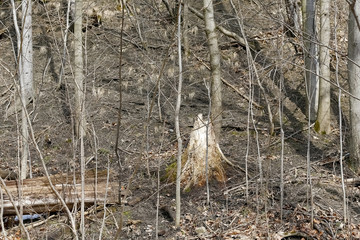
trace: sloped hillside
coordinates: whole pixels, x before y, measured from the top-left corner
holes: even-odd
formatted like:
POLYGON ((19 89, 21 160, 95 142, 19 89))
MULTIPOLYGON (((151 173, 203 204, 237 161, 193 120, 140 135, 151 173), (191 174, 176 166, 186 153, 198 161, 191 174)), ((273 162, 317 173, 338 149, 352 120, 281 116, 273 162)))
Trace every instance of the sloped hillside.
MULTIPOLYGON (((114 238, 122 214, 123 228, 121 239, 170 239, 338 239, 359 238, 359 195, 356 181, 347 186, 349 224, 343 222, 343 197, 340 174, 340 157, 338 89, 332 87, 332 134, 319 136, 308 123, 306 116, 306 93, 304 77, 304 61, 301 33, 291 31, 285 7, 281 1, 237 1, 232 8, 232 1, 214 0, 215 20, 220 27, 218 35, 221 52, 223 86, 223 123, 220 147, 233 166, 225 163, 227 182, 210 181, 210 205, 206 205, 206 188, 194 186, 189 192, 183 192, 181 228, 174 229, 175 207, 175 184, 165 177, 176 158, 177 147, 174 123, 174 116, 178 78, 178 63, 176 21, 163 2, 169 2, 172 12, 176 1, 153 1, 139 0, 127 1, 124 20, 123 56, 121 69, 119 65, 121 6, 117 1, 101 0, 97 1, 84 1, 84 17, 83 21, 86 100, 86 131, 85 146, 86 168, 106 169, 109 160, 110 167, 116 174, 112 180, 119 180, 123 191, 122 205, 90 207, 86 213, 86 240, 99 238, 101 228, 103 240, 114 238), (115 153, 116 130, 120 96, 119 90, 120 83, 122 87, 122 101, 119 146, 121 167, 115 153), (280 212, 280 159, 284 159, 284 209, 280 212), (312 190, 310 194, 307 182, 307 157, 311 162, 312 190), (245 37, 253 49, 248 53, 242 42, 245 37), (280 117, 285 137, 282 153, 280 117), (314 206, 314 221, 311 227, 311 198, 314 206), (121 82, 119 78, 119 69, 123 72, 121 82), (270 134, 272 121, 275 133, 270 134), (260 170, 263 177, 260 182, 260 170)), ((67 0, 33 1, 33 27, 35 99, 28 107, 36 140, 51 174, 79 171, 80 163, 77 145, 73 129, 74 89, 74 37, 71 30, 64 45, 67 0)), ((15 58, 16 54, 16 39, 9 1, 0 1, 0 104, 0 168, 18 171, 20 115, 14 105, 18 96, 15 58)), ((208 83, 210 77, 209 54, 203 20, 195 13, 202 13, 202 1, 190 1, 189 24, 186 30, 190 45, 190 53, 183 61, 183 100, 180 112, 180 128, 186 146, 196 116, 201 112, 205 117, 209 112, 208 83)), ((41 220, 27 225, 32 239, 72 239, 65 213, 59 212, 51 215, 42 212, 41 220)), ((337 35, 338 63, 332 49, 332 79, 338 64, 338 77, 342 87, 347 90, 346 54, 347 50, 347 3, 337 1, 333 8, 337 13, 337 35)), ((346 143, 348 135, 348 95, 342 92, 342 131, 344 138, 344 164, 347 159, 346 143)), ((44 175, 35 144, 31 143, 31 170, 34 177, 44 175)), ((5 218, 6 231, 12 240, 19 236, 19 225, 10 218, 5 218)), ((345 178, 351 179, 357 176, 345 165, 345 178)), ((331 45, 335 44, 333 33, 331 45)))

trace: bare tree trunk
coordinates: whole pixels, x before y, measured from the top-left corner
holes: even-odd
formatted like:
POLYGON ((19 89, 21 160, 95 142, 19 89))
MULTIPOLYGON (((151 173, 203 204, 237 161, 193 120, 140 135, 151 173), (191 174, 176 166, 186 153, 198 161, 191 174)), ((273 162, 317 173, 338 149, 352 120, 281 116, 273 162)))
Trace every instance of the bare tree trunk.
POLYGON ((308 117, 311 121, 315 121, 316 119, 318 104, 318 86, 317 69, 316 42, 315 12, 315 0, 304 0, 306 3, 306 7, 303 6, 304 36, 303 34, 305 49, 305 76, 307 91, 307 97, 308 103, 307 105, 308 109, 306 112, 308 113, 308 117))
MULTIPOLYGON (((284 152, 285 148, 284 139, 283 116, 283 104, 284 106, 283 100, 284 76, 280 67, 281 75, 280 73, 279 90, 279 116, 280 134, 281 140, 280 161, 280 216, 281 222, 283 221, 283 217, 284 199, 284 152)), ((284 36, 283 37, 281 43, 279 54, 279 56, 282 60, 283 54, 284 36)))
POLYGON ((184 160, 186 159, 181 178, 182 183, 184 184, 186 189, 193 185, 204 185, 207 177, 211 177, 213 176, 219 181, 224 181, 225 175, 221 160, 226 159, 219 147, 218 140, 221 128, 221 92, 222 84, 220 76, 220 55, 217 40, 217 36, 215 32, 215 27, 212 0, 204 0, 204 15, 206 32, 208 39, 210 53, 211 69, 210 93, 211 97, 211 122, 203 120, 202 114, 199 114, 194 123, 194 128, 190 135, 190 140, 187 148, 183 155, 184 160), (217 129, 217 136, 215 130, 215 129, 217 129))
POLYGON ((119 59, 119 73, 118 71, 119 77, 119 89, 118 87, 119 95, 119 101, 118 118, 116 131, 115 148, 115 153, 117 157, 120 169, 122 169, 122 165, 120 155, 118 151, 119 143, 119 139, 120 129, 122 117, 121 110, 122 112, 122 83, 123 85, 122 76, 122 68, 123 48, 123 35, 124 27, 125 13, 124 8, 125 10, 125 5, 124 0, 121 0, 122 8, 121 16, 120 35, 119 59))
POLYGON ((183 19, 183 42, 185 57, 185 61, 187 61, 190 53, 189 39, 188 35, 189 23, 189 0, 184 0, 184 4, 183 19))
POLYGON ((82 235, 82 239, 85 239, 85 217, 84 219, 85 205, 84 199, 85 197, 85 164, 84 147, 85 125, 85 108, 84 110, 85 98, 84 84, 83 61, 82 31, 82 0, 75 0, 75 14, 74 35, 75 41, 74 45, 75 59, 74 61, 75 65, 75 72, 74 70, 75 78, 75 129, 76 135, 80 141, 80 160, 81 182, 81 212, 80 231, 82 235))
POLYGON ((329 48, 330 38, 330 0, 321 0, 320 3, 320 41, 321 45, 319 47, 320 78, 319 85, 319 106, 316 124, 315 125, 315 130, 320 133, 326 134, 330 133, 331 129, 330 124, 330 81, 330 52, 329 48))
POLYGON ((25 108, 26 108, 25 100, 25 96, 23 91, 21 91, 21 100, 24 105, 22 106, 21 117, 21 140, 22 144, 21 153, 20 172, 20 180, 22 180, 26 179, 27 173, 27 167, 29 156, 29 139, 28 124, 26 116, 27 112, 25 108))
MULTIPOLYGON (((160 194, 161 190, 160 185, 160 178, 161 161, 161 157, 158 157, 157 162, 157 188, 156 207, 156 215, 155 232, 156 240, 159 239, 159 217, 160 199, 160 194)), ((164 142, 165 130, 164 132, 165 126, 165 122, 167 121, 164 121, 163 126, 162 135, 161 137, 159 151, 158 149, 159 155, 162 151, 164 142)))
POLYGON ((26 107, 28 103, 29 103, 33 96, 33 57, 32 34, 32 21, 31 0, 22 0, 22 30, 20 39, 19 58, 19 73, 21 97, 22 121, 21 134, 22 132, 22 148, 21 155, 20 178, 21 180, 26 179, 27 171, 27 166, 29 158, 29 139, 28 124, 26 116, 26 107))
POLYGON ((343 139, 342 110, 342 103, 341 105, 342 97, 342 91, 339 80, 339 59, 338 52, 337 31, 336 27, 338 22, 338 12, 337 3, 335 0, 334 20, 334 24, 335 28, 334 33, 334 37, 335 55, 336 59, 335 70, 335 75, 336 81, 338 88, 338 94, 339 124, 339 138, 340 146, 339 144, 340 150, 339 148, 340 153, 339 157, 341 176, 341 180, 343 195, 343 212, 344 220, 345 224, 348 221, 346 189, 344 179, 343 153, 343 139))
POLYGON ((221 74, 220 57, 220 53, 218 45, 217 35, 215 31, 216 27, 215 23, 213 5, 213 0, 203 0, 204 9, 204 13, 205 29, 207 36, 209 47, 210 54, 211 76, 211 103, 212 101, 211 110, 211 120, 214 127, 215 136, 217 143, 220 138, 221 127, 222 123, 222 87, 221 74))
POLYGON ((80 137, 80 130, 82 123, 84 120, 82 116, 82 107, 84 95, 84 91, 83 82, 84 78, 83 69, 83 57, 82 34, 82 0, 75 0, 75 14, 74 33, 74 37, 75 67, 74 76, 75 74, 75 133, 78 138, 80 137))
POLYGON ((177 164, 176 181, 176 211, 175 226, 178 227, 180 226, 181 193, 181 180, 182 146, 182 141, 180 132, 179 119, 180 110, 181 102, 182 80, 182 66, 181 43, 181 4, 179 4, 178 15, 178 33, 177 31, 178 37, 178 50, 179 78, 177 95, 177 99, 175 113, 175 126, 176 134, 178 145, 177 164))
POLYGON ((300 22, 299 9, 297 2, 297 0, 285 0, 286 7, 289 24, 293 27, 296 32, 301 32, 300 22))
MULTIPOLYGON (((359 98, 360 96, 360 67, 356 64, 360 62, 360 49, 359 45, 360 39, 360 31, 358 25, 360 13, 360 1, 351 1, 354 3, 350 5, 349 13, 348 30, 348 74, 349 90, 352 95, 359 98)), ((360 104, 358 100, 350 96, 350 122, 351 126, 350 149, 351 159, 350 164, 353 169, 357 171, 359 170, 360 154, 360 104)))
POLYGON ((71 26, 70 25, 70 20, 74 20, 74 14, 75 6, 74 8, 75 3, 74 0, 66 0, 68 1, 67 5, 66 16, 66 26, 64 34, 63 45, 63 52, 59 74, 59 79, 57 88, 59 89, 61 87, 62 83, 62 79, 64 72, 64 70, 66 63, 67 48, 68 48, 67 44, 68 34, 71 26))
POLYGON ((34 94, 33 85, 33 54, 32 31, 32 7, 31 0, 23 0, 22 5, 22 22, 23 26, 22 31, 22 39, 21 56, 22 72, 20 73, 22 77, 21 85, 22 93, 26 101, 23 103, 26 105, 32 99, 34 94))

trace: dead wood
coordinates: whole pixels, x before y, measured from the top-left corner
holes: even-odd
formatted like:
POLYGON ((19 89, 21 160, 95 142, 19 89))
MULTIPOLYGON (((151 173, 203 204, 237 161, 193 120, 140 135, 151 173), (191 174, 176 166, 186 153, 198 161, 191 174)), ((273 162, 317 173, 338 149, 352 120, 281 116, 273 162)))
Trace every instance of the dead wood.
POLYGON ((190 135, 190 140, 187 148, 183 154, 183 160, 185 160, 182 175, 182 184, 186 185, 184 188, 185 190, 192 186, 198 185, 199 186, 205 184, 206 174, 205 160, 208 155, 208 165, 209 169, 208 176, 209 178, 213 177, 220 182, 224 182, 226 178, 225 173, 222 162, 224 156, 221 151, 219 146, 215 138, 215 134, 213 129, 213 125, 204 120, 202 114, 199 114, 196 119, 194 123, 194 128, 190 135), (207 133, 208 135, 208 143, 207 145, 206 138, 207 133), (208 150, 208 154, 206 153, 208 150))
MULTIPOLYGON (((21 200, 23 207, 23 214, 45 213, 60 211, 64 208, 63 207, 60 201, 50 186, 46 177, 39 177, 35 178, 24 180, 21 188, 22 196, 21 200)), ((105 201, 109 204, 114 204, 118 202, 119 196, 119 183, 116 181, 109 181, 107 195, 106 197, 106 180, 107 170, 97 172, 97 183, 95 181, 95 170, 90 170, 85 173, 85 204, 88 205, 94 204, 95 200, 98 205, 105 201), (95 185, 97 184, 97 192, 95 192, 95 185)), ((75 203, 80 203, 81 199, 81 187, 80 180, 81 176, 78 172, 73 179, 73 174, 57 174, 50 177, 51 180, 56 190, 62 197, 69 208, 72 208, 75 203)), ((15 215, 16 211, 14 207, 19 208, 20 204, 19 191, 19 183, 17 180, 5 181, 5 186, 0 186, 7 189, 6 194, 3 190, 4 206, 4 215, 15 215), (13 204, 10 200, 9 194, 13 199, 13 204)))
POLYGON ((360 178, 358 177, 354 178, 345 179, 344 181, 346 185, 351 186, 356 186, 354 187, 360 186, 360 178))

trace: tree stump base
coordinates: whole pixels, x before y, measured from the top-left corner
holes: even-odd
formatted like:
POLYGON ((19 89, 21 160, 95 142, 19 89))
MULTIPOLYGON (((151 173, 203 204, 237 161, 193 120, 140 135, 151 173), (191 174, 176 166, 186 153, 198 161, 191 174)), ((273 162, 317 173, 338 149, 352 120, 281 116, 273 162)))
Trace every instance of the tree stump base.
POLYGON ((207 122, 203 120, 202 114, 199 114, 195 120, 193 130, 190 135, 190 140, 187 148, 183 154, 183 159, 186 160, 182 170, 181 182, 185 185, 185 190, 194 185, 201 186, 205 184, 206 180, 206 156, 208 160, 208 178, 214 178, 219 181, 224 182, 226 178, 224 169, 222 165, 222 157, 223 155, 219 146, 216 140, 214 130, 212 124, 207 122), (208 145, 206 144, 206 140, 208 140, 208 145))

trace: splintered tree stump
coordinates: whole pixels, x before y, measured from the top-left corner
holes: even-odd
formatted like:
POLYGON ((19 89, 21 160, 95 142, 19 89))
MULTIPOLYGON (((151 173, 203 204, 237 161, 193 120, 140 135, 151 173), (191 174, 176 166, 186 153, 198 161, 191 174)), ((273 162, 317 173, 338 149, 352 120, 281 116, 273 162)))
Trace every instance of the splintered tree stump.
MULTIPOLYGON (((23 213, 27 214, 44 213, 61 211, 63 207, 56 195, 50 187, 47 177, 39 177, 35 178, 24 180, 20 189, 18 180, 5 181, 6 186, 0 185, 2 191, 4 215, 15 215, 16 213, 14 207, 19 209, 20 203, 19 193, 21 189, 22 194, 21 200, 23 207, 23 213), (11 202, 7 191, 11 195, 14 201, 14 206, 11 202)), ((96 203, 103 204, 105 200, 107 204, 113 204, 118 203, 119 199, 119 185, 118 181, 113 181, 114 177, 110 174, 109 182, 107 187, 107 170, 98 171, 97 176, 97 181, 95 181, 95 170, 88 170, 85 175, 85 204, 90 205, 96 203)), ((76 202, 80 207, 81 197, 81 178, 80 174, 76 174, 74 182, 73 174, 57 174, 50 176, 50 178, 55 188, 60 194, 67 205, 71 209, 76 202)))
POLYGON ((207 128, 206 125, 208 125, 208 175, 209 179, 213 177, 217 180, 222 182, 225 181, 225 172, 222 165, 222 159, 223 153, 222 153, 218 143, 216 141, 214 130, 212 124, 208 124, 206 120, 204 122, 202 114, 199 114, 195 120, 193 130, 190 135, 190 140, 187 148, 183 156, 186 160, 183 168, 182 181, 186 189, 193 185, 197 185, 200 186, 204 184, 206 180, 206 153, 207 149, 206 142, 206 132, 207 128))

